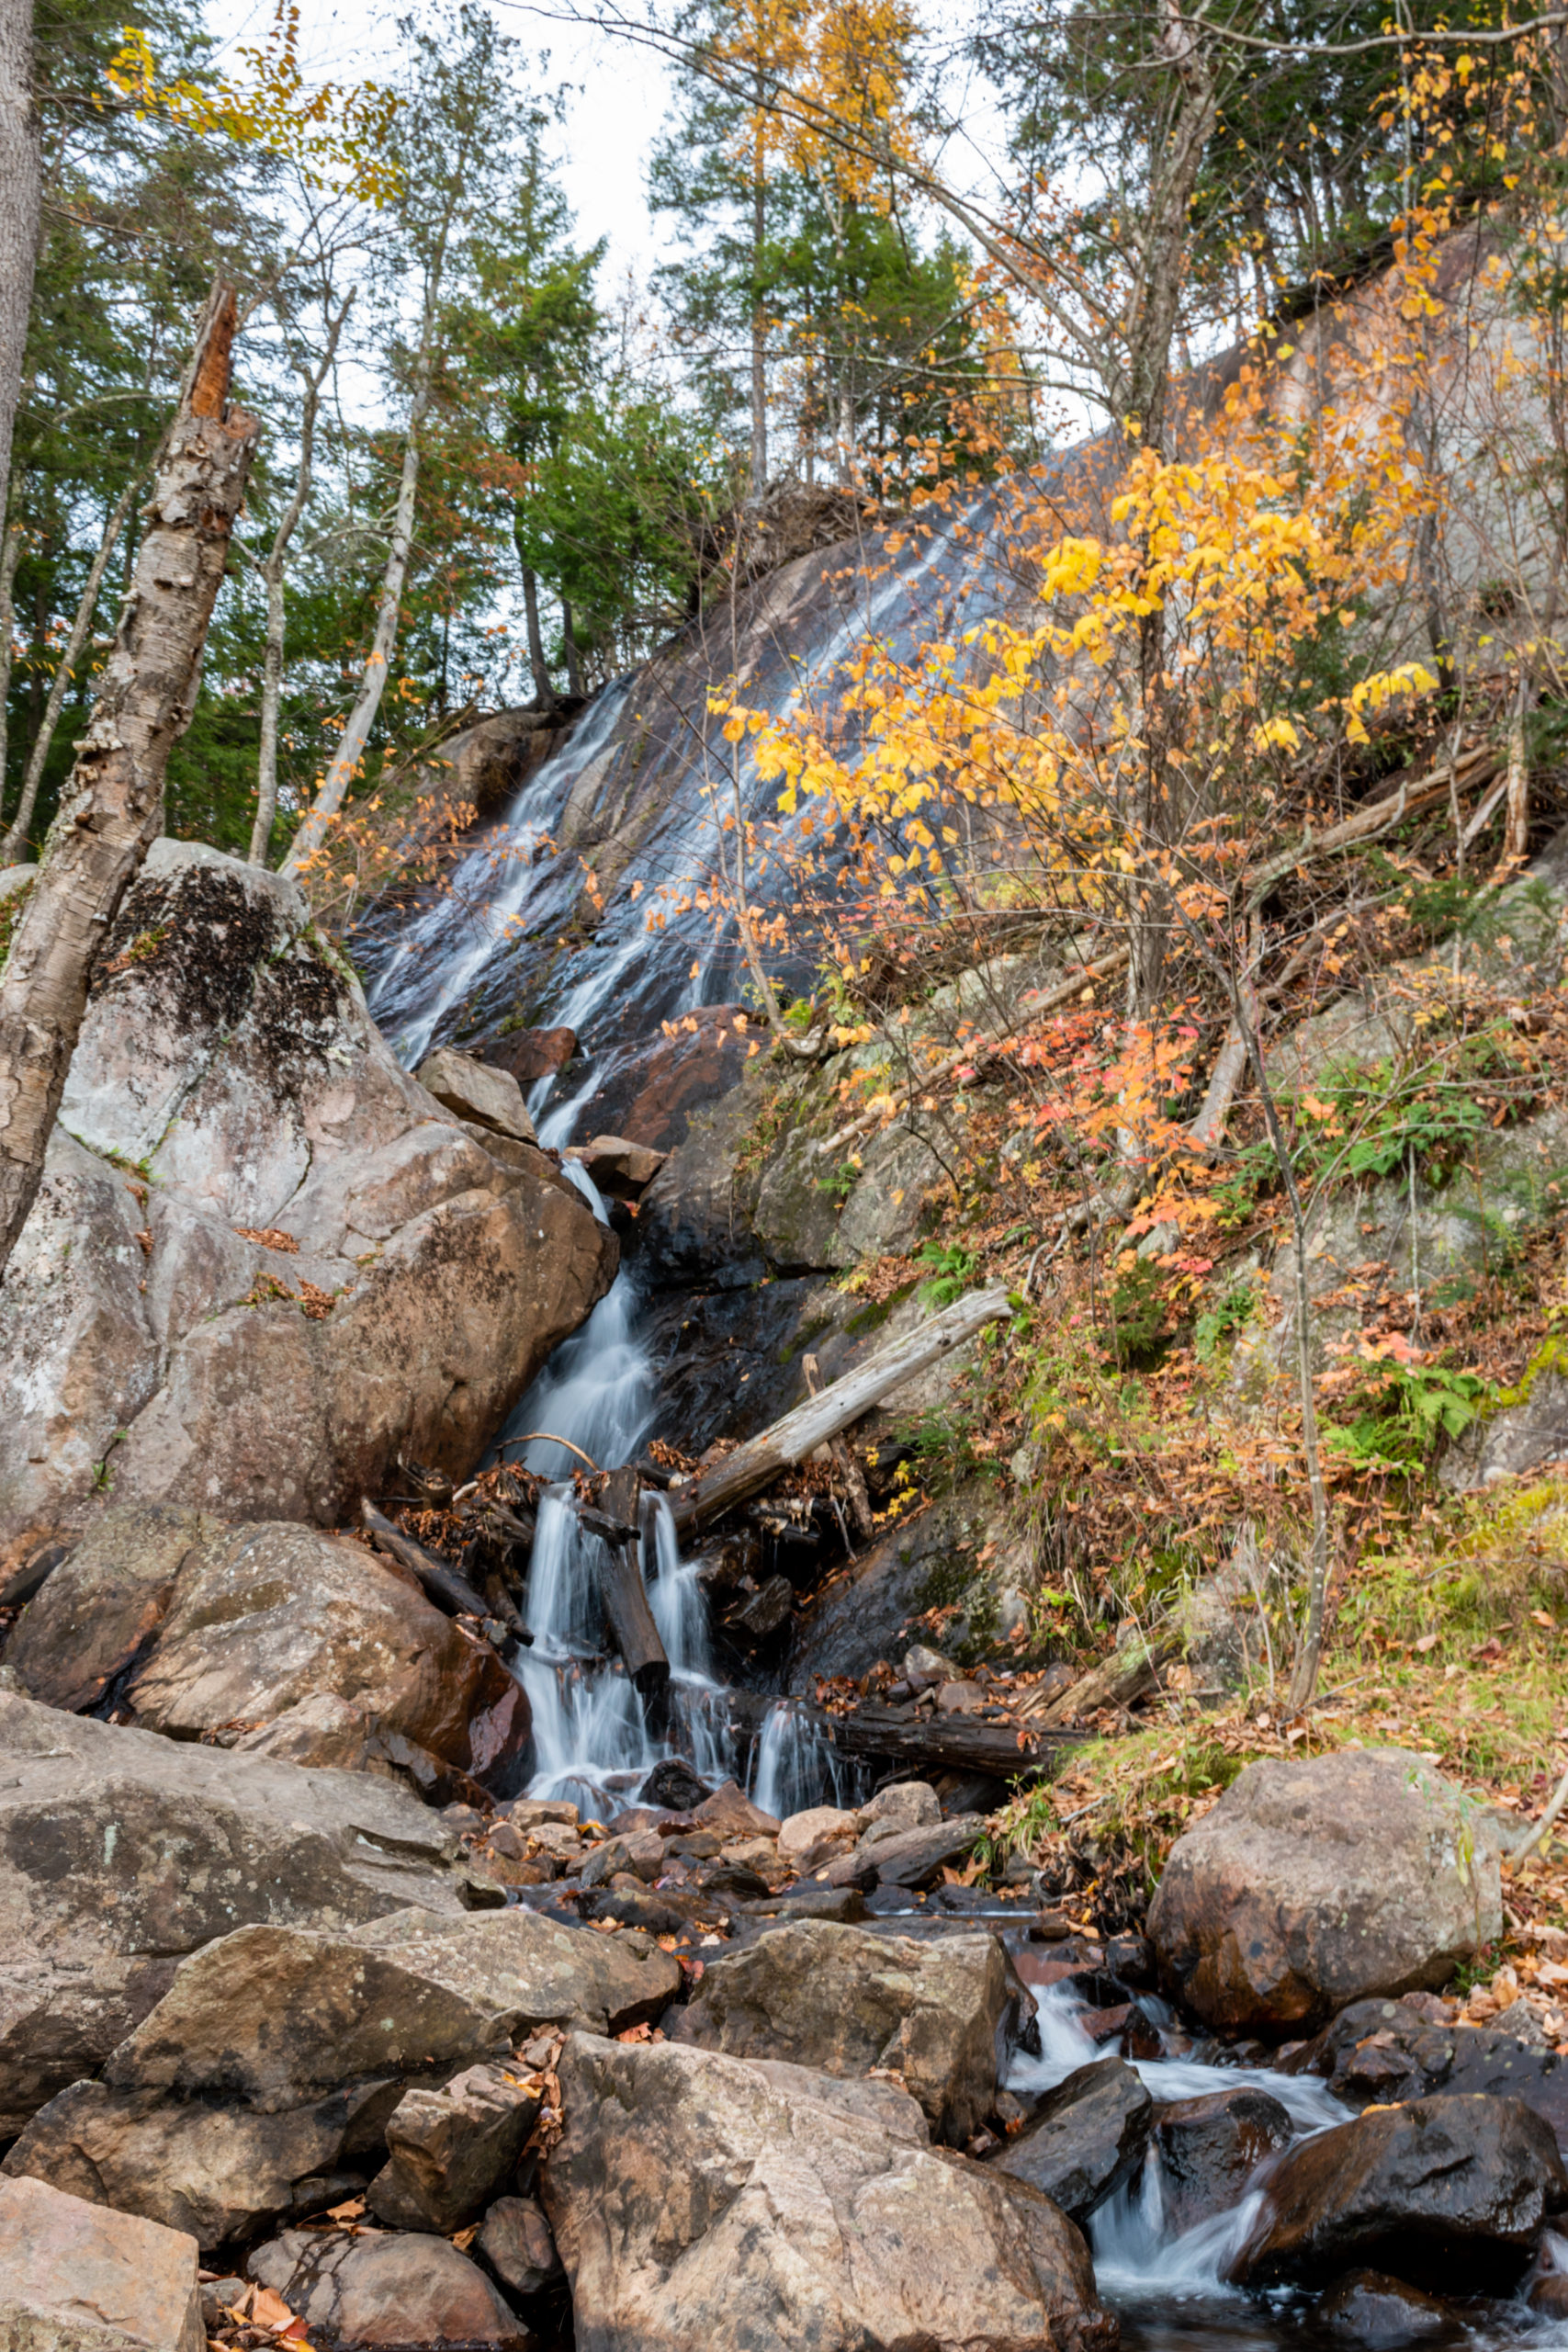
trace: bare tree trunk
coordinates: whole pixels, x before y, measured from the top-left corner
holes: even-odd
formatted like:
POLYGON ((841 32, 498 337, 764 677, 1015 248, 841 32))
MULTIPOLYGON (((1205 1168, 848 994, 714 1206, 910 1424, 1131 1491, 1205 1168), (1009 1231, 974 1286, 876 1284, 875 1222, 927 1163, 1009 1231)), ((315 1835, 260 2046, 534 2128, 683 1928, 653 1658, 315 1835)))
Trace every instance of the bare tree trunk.
POLYGON ((71 635, 55 672, 42 719, 30 752, 17 807, 0 847, 0 867, 27 858, 28 833, 44 768, 75 666, 87 641, 107 568, 141 487, 157 461, 156 452, 128 483, 106 524, 74 618, 71 635))
POLYGON ((1506 812, 1502 858, 1495 879, 1503 879, 1517 872, 1528 857, 1529 825, 1529 774, 1526 721, 1529 699, 1528 681, 1521 677, 1507 736, 1506 812))
MULTIPOLYGON (((751 255, 754 279, 750 352, 750 488, 751 499, 760 501, 766 488, 768 465, 767 435, 766 319, 761 299, 761 277, 766 227, 765 157, 759 142, 753 164, 752 187, 751 255)), ((764 101, 764 80, 760 65, 756 76, 756 101, 760 110, 764 101)))
POLYGON ((39 118, 33 93, 31 0, 0 0, 0 485, 8 484, 15 419, 20 388, 39 238, 41 198, 41 157, 39 118))
POLYGON ((256 421, 227 404, 237 310, 232 288, 218 284, 203 313, 192 361, 147 511, 148 527, 95 708, 0 976, 0 1271, 2 1274, 37 1193, 98 948, 162 822, 164 774, 171 748, 188 724, 198 686, 202 652, 257 439, 256 421))
POLYGON ((4 803, 8 742, 8 698, 13 663, 14 625, 14 584, 22 536, 20 524, 13 519, 0 545, 0 809, 4 803))
POLYGON ((399 631, 401 596, 412 547, 419 467, 420 433, 431 392, 439 300, 445 263, 446 231, 445 227, 426 279, 421 336, 392 530, 375 633, 357 696, 338 747, 279 871, 297 876, 317 854, 358 770, 385 688, 399 631))
POLYGON ((298 368, 304 386, 299 464, 295 489, 261 571, 267 595, 267 622, 262 695, 256 809, 249 852, 249 863, 265 865, 276 814, 277 781, 276 754, 286 627, 285 569, 287 550, 310 497, 313 465, 313 441, 321 389, 333 364, 339 335, 356 290, 352 288, 334 321, 330 321, 326 345, 320 366, 313 374, 298 368))
POLYGON ((522 560, 521 567, 530 667, 536 696, 547 709, 554 700, 554 689, 545 655, 539 609, 537 576, 531 565, 522 560))
POLYGON ((581 697, 586 693, 578 644, 576 640, 572 610, 569 601, 562 595, 561 604, 564 646, 568 671, 569 689, 573 696, 581 697))

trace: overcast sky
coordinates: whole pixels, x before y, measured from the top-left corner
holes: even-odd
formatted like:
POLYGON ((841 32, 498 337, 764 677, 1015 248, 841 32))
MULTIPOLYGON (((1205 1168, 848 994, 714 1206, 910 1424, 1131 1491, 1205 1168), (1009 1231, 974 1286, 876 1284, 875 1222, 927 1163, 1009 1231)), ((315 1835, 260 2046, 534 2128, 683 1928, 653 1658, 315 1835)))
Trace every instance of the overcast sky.
MULTIPOLYGON (((610 241, 602 291, 606 295, 630 265, 645 279, 657 257, 657 243, 643 188, 647 160, 666 108, 668 94, 661 62, 648 51, 529 7, 521 0, 503 0, 492 9, 500 26, 530 55, 549 58, 548 84, 574 85, 562 139, 561 181, 574 213, 580 242, 610 241)), ((310 78, 386 79, 399 46, 394 24, 408 0, 301 0, 301 54, 310 78)), ((272 20, 274 0, 209 0, 207 22, 225 50, 263 40, 272 20)))

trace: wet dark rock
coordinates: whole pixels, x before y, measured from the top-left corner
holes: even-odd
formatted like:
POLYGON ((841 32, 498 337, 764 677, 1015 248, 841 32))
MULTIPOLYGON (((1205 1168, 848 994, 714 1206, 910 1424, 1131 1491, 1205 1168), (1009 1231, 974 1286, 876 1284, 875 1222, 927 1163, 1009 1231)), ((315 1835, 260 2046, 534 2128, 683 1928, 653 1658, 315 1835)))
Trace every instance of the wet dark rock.
POLYGON ((867 1895, 858 1887, 835 1888, 806 1884, 741 1905, 742 1911, 754 1916, 774 1917, 782 1922, 803 1918, 822 1919, 852 1925, 866 1916, 867 1895))
POLYGON ((1286 2146, 1294 2134, 1289 2112, 1280 2102, 1258 2088, 1243 2087, 1160 2108, 1153 2133, 1164 2181, 1166 2211, 1172 2227, 1179 2233, 1235 2205, 1259 2162, 1286 2146))
POLYGON ((1440 2339, 1458 2332, 1457 2315, 1443 2301, 1382 2272, 1359 2268, 1338 2280, 1322 2298, 1316 2308, 1316 2319, 1340 2338, 1365 2346, 1367 2352, 1397 2352, 1397 2347, 1440 2339))
POLYGON ((558 1072, 570 1063, 577 1050, 577 1034, 568 1026, 518 1029, 483 1044, 480 1056, 485 1062, 510 1073, 525 1091, 532 1087, 540 1078, 558 1072))
POLYGON ((1156 1963, 1153 1947, 1145 1936, 1130 1934, 1110 1937, 1106 1946, 1106 1966, 1112 1977, 1135 1989, 1146 1988, 1155 1982, 1156 1963))
POLYGON ((1439 2092, 1522 2098, 1551 2125, 1561 2147, 1568 2144, 1568 2066, 1551 2052, 1530 2049, 1495 2029, 1434 2022, 1412 2003, 1369 2000, 1351 2004, 1314 2040, 1292 2055, 1283 2071, 1322 2075, 1336 2096, 1351 2107, 1422 2098, 1439 2092))
POLYGON ((521 2068, 504 2063, 469 2068, 439 2087, 413 2086, 405 2093, 385 2126, 389 2162, 376 2176, 366 2196, 370 2211, 392 2227, 450 2233, 473 2220, 507 2180, 539 2115, 540 2102, 521 2068))
POLYGON ((1547 2220, 1568 2205, 1568 2181, 1550 2126, 1520 2100, 1473 2096, 1433 2098, 1372 2111, 1285 2151, 1269 2179, 1266 2208, 1233 2265, 1233 2278, 1247 2285, 1323 2284, 1349 2265, 1373 2263, 1419 2285, 1438 2289, 1461 2276, 1472 2290, 1517 2281, 1547 2220))
POLYGON ((710 1788, 682 1758, 666 1758, 654 1767, 638 1791, 638 1804, 657 1807, 672 1812, 691 1812, 712 1792, 710 1788))
POLYGON ((1044 2096, 1021 2132, 993 2160, 994 2167, 1040 2188, 1075 2220, 1082 2222, 1130 2178, 1142 2160, 1154 2119, 1154 2101, 1135 2071, 1118 2057, 1109 2057, 1077 2069, 1044 2096))
POLYGON ((853 1926, 814 1920, 791 1923, 765 1933, 749 1949, 712 1959, 674 2029, 679 2041, 750 2059, 781 2059, 849 2078, 884 2067, 897 2074, 927 2112, 934 2136, 962 2146, 987 2120, 998 2086, 998 2050, 1025 1996, 997 1938, 964 1929, 930 1947, 853 1926))
MULTIPOLYGON (((894 1528, 871 1544, 847 1576, 834 1582, 801 1617, 791 1655, 788 1689, 797 1695, 810 1695, 816 1675, 863 1677, 881 1659, 902 1660, 910 1622, 938 1601, 959 1600, 964 1588, 953 1564, 966 1556, 957 1547, 974 1544, 982 1527, 989 1535, 988 1499, 978 1488, 965 1486, 938 1501, 907 1526, 894 1528)), ((944 1660, 941 1671, 924 1679, 942 1679, 953 1674, 952 1663, 944 1660)))
POLYGON ((1257 1762, 1243 1771, 1208 1815, 1175 1842, 1147 1918, 1166 1982, 1208 2025, 1224 2033, 1301 2034, 1359 1997, 1441 1985, 1461 1961, 1500 1934, 1503 1921, 1495 1847, 1475 1836, 1460 1794, 1425 1758, 1399 1749, 1344 1750, 1307 1760, 1257 1762))
POLYGON ((785 1577, 775 1575, 763 1584, 756 1593, 729 1611, 724 1622, 725 1631, 732 1639, 750 1648, 774 1641, 788 1626, 794 1611, 795 1596, 794 1588, 785 1577))
POLYGON ((582 1899, 579 1907, 581 1918, 591 1923, 612 1919, 624 1927, 635 1927, 653 1935, 677 1934, 684 1928, 711 1919, 724 1907, 719 1900, 682 1889, 604 1888, 596 1888, 582 1899))
POLYGON ((525 2303, 562 2284, 565 2274, 546 2214, 536 2199, 531 2197, 504 2197, 493 2203, 486 2213, 474 2250, 511 2296, 525 2303))
POLYGON ((767 1899, 771 1893, 768 1882, 761 1873, 743 1864, 721 1860, 715 1864, 699 1866, 703 1894, 711 1897, 732 1899, 739 1902, 754 1902, 767 1899))
POLYGON ((702 2346, 702 2352, 760 2352, 761 2347, 894 2345, 932 2352, 1050 2346, 1053 2352, 1112 2352, 1117 2324, 1099 2302, 1084 2240, 1056 2207, 1021 2183, 922 2143, 918 2112, 886 2083, 851 2082, 671 2043, 635 2046, 571 2036, 560 2064, 565 2133, 542 2167, 541 2193, 570 2281, 577 2341, 581 2346, 702 2346))
POLYGON ((446 2344, 525 2349, 528 2334, 486 2273, 443 2237, 430 2234, 391 2234, 373 2230, 310 2232, 288 2230, 253 2252, 246 2266, 249 2277, 276 2293, 317 2334, 344 2347, 446 2344))

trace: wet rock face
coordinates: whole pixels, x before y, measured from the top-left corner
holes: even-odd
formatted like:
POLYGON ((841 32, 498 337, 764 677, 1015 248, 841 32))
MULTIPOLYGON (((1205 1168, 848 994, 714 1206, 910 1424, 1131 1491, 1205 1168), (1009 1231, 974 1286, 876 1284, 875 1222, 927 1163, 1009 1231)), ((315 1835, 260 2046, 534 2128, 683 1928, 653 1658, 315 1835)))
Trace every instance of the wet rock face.
POLYGON ((1290 2072, 1321 2075, 1336 2096, 1353 2108, 1443 2094, 1481 2094, 1522 2099, 1551 2126, 1561 2148, 1568 2142, 1568 2069, 1553 2052, 1526 2047, 1508 2034, 1485 2028, 1436 2024, 1416 2008, 1388 2000, 1354 2002, 1290 2062, 1290 2072))
POLYGON ((288 2231, 253 2253, 246 2267, 251 2278, 280 2295, 292 2311, 330 2342, 367 2346, 456 2344, 525 2352, 528 2333, 483 2271, 446 2239, 436 2235, 396 2235, 367 2229, 357 2232, 288 2231))
POLYGON ((291 1922, 347 1928, 413 1904, 460 1915, 469 1893, 443 1824, 424 1806, 384 1778, 309 1770, 63 1714, 0 1690, 0 1944, 7 1962, 0 1981, 0 2134, 10 2137, 59 2089, 95 2072, 166 1993, 181 1958, 251 1922, 291 1922))
POLYGON ((526 1700, 494 1652, 430 1604, 415 1583, 359 1544, 287 1521, 228 1528, 206 1515, 143 1504, 110 1509, 21 1614, 6 1658, 28 1695, 73 1710, 97 1704, 110 1686, 138 1725, 184 1739, 243 1736, 323 1698, 352 1703, 369 1729, 398 1735, 450 1766, 503 1786, 527 1749, 530 1729, 526 1700))
POLYGON ((994 2168, 1039 2188, 1076 2221, 1083 2221, 1130 2179, 1143 2158, 1154 2116, 1154 2101, 1133 2067, 1115 2056, 1078 2068, 1045 2096, 1021 2133, 996 2157, 994 2168))
POLYGON ((1373 2264, 1421 2287, 1439 2289, 1461 2277, 1469 2290, 1515 2282, 1527 2264, 1545 2221, 1568 2206, 1568 2181, 1550 2127, 1521 2101, 1479 2096, 1427 2098, 1368 2113, 1289 2150, 1267 2180, 1265 2211, 1232 2267, 1237 2283, 1323 2285, 1353 2264, 1373 2264))
POLYGON ((197 2276, 197 2245, 192 2238, 62 2193, 35 2180, 0 2180, 0 2338, 19 2352, 203 2352, 205 2335, 197 2276))
POLYGON ((155 843, 109 938, 73 1059, 39 1194, 13 1256, 0 1304, 0 1566, 51 1532, 80 1529, 112 1498, 187 1505, 230 1518, 337 1521, 384 1481, 399 1450, 465 1476, 491 1433, 558 1340, 578 1325, 614 1276, 616 1246, 547 1159, 510 1141, 504 1164, 399 1067, 368 1016, 354 973, 314 932, 295 885, 195 843, 155 843))
POLYGON ((573 2036, 561 2060, 565 2132, 542 2170, 542 2195, 571 2285, 576 2341, 581 2352, 627 2352, 634 2346, 700 2344, 708 2352, 879 2344, 919 2345, 924 2352, 1047 2345, 1055 2352, 1112 2352, 1117 2324, 1096 2298, 1088 2251, 1078 2232, 1045 2197, 991 2170, 893 2134, 844 2097, 866 2089, 820 2074, 786 2088, 747 2063, 678 2045, 620 2045, 573 2036))
POLYGON ((1021 1992, 998 1941, 991 1935, 959 1937, 926 1945, 821 1919, 773 1929, 750 1949, 713 1960, 674 2028, 679 2041, 745 2058, 776 2058, 846 2077, 888 2069, 920 2103, 936 2136, 960 2145, 979 2130, 992 2108, 997 2089, 998 2048, 1021 1992))
POLYGON ((1458 2333, 1458 2315, 1438 2299, 1385 2274, 1366 2268, 1349 2273, 1324 2296, 1317 2307, 1316 2319, 1342 2341, 1366 2347, 1366 2352, 1395 2352, 1403 2346, 1438 2341, 1458 2333))
POLYGON ((1249 2086, 1162 2107, 1155 2122, 1153 2140, 1161 2172, 1167 2218, 1178 2233, 1234 2207, 1260 2162, 1289 2144, 1294 2132, 1287 2109, 1266 2092, 1249 2086))
POLYGON ((1148 1916, 1148 1928, 1166 1982, 1205 2021, 1223 2033, 1302 2034, 1359 1997, 1441 1985, 1462 1959, 1502 1932, 1500 1885, 1496 1852, 1479 1838, 1456 1792, 1425 1758, 1395 1748, 1248 1766, 1208 1815, 1175 1843, 1148 1916))

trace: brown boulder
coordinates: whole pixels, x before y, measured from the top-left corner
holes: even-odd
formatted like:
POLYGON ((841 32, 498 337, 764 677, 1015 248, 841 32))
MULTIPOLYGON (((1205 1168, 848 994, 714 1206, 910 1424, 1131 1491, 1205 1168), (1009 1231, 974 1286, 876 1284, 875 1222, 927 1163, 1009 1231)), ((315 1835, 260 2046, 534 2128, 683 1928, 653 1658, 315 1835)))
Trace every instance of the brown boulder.
POLYGON ((960 2145, 978 2131, 991 2110, 997 2091, 998 2052, 1021 1992, 999 1941, 992 1935, 961 1935, 928 1944, 815 1918, 793 1923, 763 1933, 753 1946, 712 1960, 673 2029, 677 2041, 747 2059, 780 2059, 845 2077, 887 2069, 922 2106, 935 2135, 960 2145))
POLYGON ((1470 2291, 1514 2282, 1524 2269, 1546 2221, 1568 2206, 1568 2179, 1549 2126, 1519 2100, 1461 2095, 1379 2109, 1299 2143, 1283 2154, 1267 2181, 1265 2208, 1231 2267, 1236 2283, 1321 2285, 1350 2266, 1371 2264, 1420 2286, 1438 2287, 1461 2277, 1470 2291))
POLYGON ((542 2168, 542 2195, 570 2282, 577 2342, 588 2352, 623 2346, 701 2346, 704 2352, 808 2352, 812 2346, 897 2346, 944 2352, 1112 2352, 1117 2324, 1097 2301, 1088 2251, 1077 2230, 1041 2194, 975 2164, 894 2134, 852 2108, 844 2094, 863 2089, 820 2075, 784 2087, 753 2064, 677 2045, 626 2045, 571 2036, 560 2063, 565 2132, 542 2168))
POLYGON ((112 1682, 146 1651, 165 1619, 182 1565, 203 1543, 222 1534, 222 1523, 201 1512, 153 1502, 122 1506, 107 1512, 25 1607, 6 1646, 6 1662, 27 1694, 47 1705, 82 1713, 97 1704, 112 1682))
POLYGON ((452 2345, 525 2348, 530 2338, 490 2278, 445 2238, 428 2234, 393 2235, 375 2231, 288 2231, 252 2253, 246 2266, 249 2278, 276 2292, 310 2329, 342 2347, 452 2345))
POLYGON ((509 1071, 444 1046, 428 1056, 415 1073, 418 1082, 444 1106, 464 1121, 531 1145, 537 1139, 517 1080, 509 1071))
POLYGON ((565 1157, 578 1160, 598 1189, 616 1199, 637 1200, 664 1163, 668 1154, 618 1136, 596 1135, 585 1143, 569 1148, 565 1157))
POLYGON ((1461 1960, 1502 1933, 1498 1859, 1460 1796, 1426 1758, 1399 1749, 1346 1750, 1302 1761, 1264 1761, 1248 1766, 1207 1815, 1174 1844, 1148 1917, 1148 1930, 1168 1984, 1211 2026, 1222 2031, 1297 2036, 1359 1997, 1441 1985, 1461 1960))
POLYGON ((781 1826, 778 1820, 751 1803, 732 1779, 724 1782, 693 1809, 693 1817, 703 1828, 709 1829, 724 1840, 761 1836, 776 1837, 781 1826))
POLYGON ((128 1682, 125 1697, 140 1723, 180 1738, 259 1726, 322 1694, 352 1701, 381 1726, 477 1776, 506 1773, 528 1747, 530 1725, 526 1699, 492 1648, 433 1606, 416 1587, 359 1544, 284 1522, 231 1528, 186 1556, 152 1650, 128 1682))
POLYGON ((16 2352, 203 2352, 205 2335, 197 2275, 197 2247, 194 2239, 73 2197, 29 2179, 0 2179, 0 2340, 16 2352))
POLYGON ((558 1073, 571 1061, 578 1048, 577 1033, 568 1026, 515 1030, 490 1040, 483 1046, 482 1058, 488 1063, 510 1073, 525 1091, 541 1079, 558 1073))
POLYGON ((1315 2039, 1286 2061, 1288 2072, 1321 2075, 1336 2097, 1352 2109, 1433 2096, 1479 2093, 1522 2099, 1551 2125, 1562 2149, 1568 2145, 1568 2065, 1554 2052, 1526 2046, 1495 2026, 1476 2027, 1432 2019, 1415 2003, 1364 2000, 1343 2010, 1315 2039))

